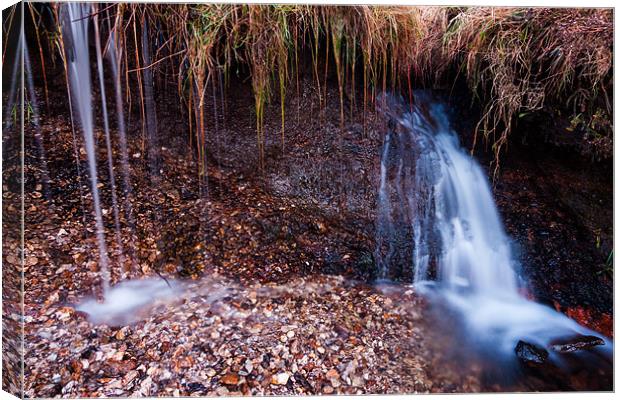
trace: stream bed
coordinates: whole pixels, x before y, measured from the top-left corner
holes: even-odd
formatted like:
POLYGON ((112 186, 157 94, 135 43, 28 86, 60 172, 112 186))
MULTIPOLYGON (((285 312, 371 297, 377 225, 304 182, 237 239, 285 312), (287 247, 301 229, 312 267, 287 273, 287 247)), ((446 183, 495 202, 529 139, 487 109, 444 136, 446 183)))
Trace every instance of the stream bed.
MULTIPOLYGON (((469 153, 471 120, 453 106, 464 102, 441 91, 432 94, 446 107, 439 112, 423 92, 416 92, 415 106, 394 97, 386 108, 363 112, 360 104, 345 104, 351 115, 341 127, 338 85, 332 80, 326 85, 322 108, 315 104, 313 75, 302 73, 297 92, 286 99, 287 120, 281 137, 280 104, 267 105, 264 124, 266 164, 261 170, 256 148, 254 100, 248 82, 233 82, 226 95, 205 97, 207 110, 206 167, 204 175, 188 134, 187 116, 169 82, 155 84, 157 91, 144 125, 135 103, 127 109, 127 123, 114 103, 115 79, 95 85, 95 69, 88 67, 88 45, 87 30, 72 32, 84 53, 73 52, 71 85, 80 122, 69 113, 63 71, 48 72, 50 103, 40 107, 41 117, 25 126, 24 178, 21 182, 18 151, 20 144, 15 127, 3 130, 3 265, 3 277, 9 290, 24 272, 25 338, 25 396, 38 397, 444 393, 512 391, 613 390, 613 282, 604 260, 613 238, 610 220, 613 189, 603 165, 567 162, 566 152, 535 153, 527 148, 525 139, 514 145, 528 156, 508 155, 495 180, 490 179, 489 153, 469 153), (24 187, 24 264, 20 258, 20 188, 24 187), (92 96, 79 97, 85 81, 93 78, 92 96)), ((4 318, 16 321, 17 303, 9 301, 4 318)), ((31 96, 41 98, 40 77, 36 77, 31 96)))

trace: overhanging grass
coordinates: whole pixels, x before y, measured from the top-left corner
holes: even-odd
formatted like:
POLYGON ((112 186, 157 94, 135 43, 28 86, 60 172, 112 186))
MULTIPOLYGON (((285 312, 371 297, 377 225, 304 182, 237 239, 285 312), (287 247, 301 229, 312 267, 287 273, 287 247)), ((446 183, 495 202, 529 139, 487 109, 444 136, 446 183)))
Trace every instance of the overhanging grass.
MULTIPOLYGON (((155 58, 169 64, 177 71, 179 92, 194 118, 189 120, 200 158, 204 161, 205 143, 204 98, 209 84, 214 84, 221 72, 229 82, 231 65, 246 65, 250 72, 255 100, 257 143, 260 167, 264 166, 264 112, 274 87, 279 89, 282 125, 281 140, 284 148, 285 95, 297 81, 299 53, 307 51, 311 54, 319 104, 323 107, 328 64, 335 63, 339 88, 341 125, 345 121, 344 93, 349 90, 352 101, 362 101, 365 111, 380 91, 399 89, 410 97, 413 86, 451 83, 460 73, 466 78, 471 90, 484 107, 476 133, 492 144, 497 161, 518 116, 537 111, 548 105, 573 108, 589 126, 602 119, 611 120, 613 13, 608 9, 513 8, 469 7, 465 8, 423 7, 265 5, 200 4, 129 4, 106 8, 106 14, 119 16, 110 19, 121 47, 132 46, 131 34, 144 18, 152 24, 152 38, 163 36, 167 40, 154 52, 155 58), (361 68, 363 93, 358 100, 355 91, 356 68, 361 68)), ((132 68, 125 59, 125 75, 132 68)), ((139 52, 139 43, 135 39, 134 52, 139 52)), ((611 128, 603 133, 611 138, 611 128)))

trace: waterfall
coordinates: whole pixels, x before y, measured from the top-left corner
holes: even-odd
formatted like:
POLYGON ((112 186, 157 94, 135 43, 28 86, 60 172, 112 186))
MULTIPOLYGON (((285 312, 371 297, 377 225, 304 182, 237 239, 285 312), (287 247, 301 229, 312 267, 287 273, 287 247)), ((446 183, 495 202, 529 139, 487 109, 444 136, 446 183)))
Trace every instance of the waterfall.
MULTIPOLYGON (((133 238, 135 234, 136 224, 131 203, 132 191, 130 167, 125 122, 121 84, 121 77, 119 73, 121 58, 121 54, 118 50, 116 44, 116 35, 114 31, 111 31, 108 43, 108 47, 106 53, 108 56, 110 68, 114 83, 116 111, 116 115, 119 137, 119 145, 121 154, 122 190, 124 201, 124 207, 126 219, 133 238)), ((132 263, 135 263, 135 252, 131 247, 129 250, 132 263)))
MULTIPOLYGON (((75 308, 86 313, 93 322, 112 321, 125 321, 133 316, 139 309, 160 298, 171 296, 175 291, 172 286, 177 284, 153 278, 122 282, 114 287, 110 287, 111 283, 109 265, 98 185, 96 150, 93 115, 91 69, 88 32, 92 9, 89 4, 69 3, 61 5, 62 30, 63 42, 65 47, 71 99, 77 112, 84 140, 87 155, 100 259, 100 270, 103 286, 103 302, 93 299, 86 299, 75 308)), ((118 54, 113 43, 110 43, 109 52, 114 80, 120 135, 121 155, 123 167, 123 183, 126 196, 130 190, 129 169, 125 128, 122 110, 122 97, 120 91, 120 77, 118 73, 118 54)), ((101 46, 97 37, 95 41, 97 67, 100 83, 104 127, 111 185, 114 192, 114 177, 112 151, 103 77, 103 66, 101 46)), ((114 215, 117 232, 117 239, 120 243, 120 233, 116 198, 113 196, 114 215)))
MULTIPOLYGON (((445 107, 425 92, 416 92, 416 104, 404 106, 402 99, 390 96, 381 97, 377 103, 389 123, 382 151, 377 215, 375 256, 379 278, 409 277, 416 288, 433 298, 440 298, 461 314, 468 333, 478 342, 493 343, 501 354, 514 354, 515 345, 520 339, 546 347, 555 338, 579 334, 587 335, 594 333, 552 309, 524 298, 519 291, 519 280, 516 271, 519 264, 512 254, 510 241, 503 227, 486 174, 475 160, 460 146, 456 133, 451 129, 445 107)), ((610 351, 611 341, 605 339, 605 351, 610 351)))
POLYGON ((41 121, 36 93, 35 92, 28 46, 25 37, 21 36, 20 39, 19 49, 23 44, 24 64, 24 73, 28 90, 28 105, 23 106, 28 108, 32 114, 32 120, 31 121, 35 129, 34 137, 38 152, 39 159, 41 164, 41 178, 44 198, 51 201, 50 182, 50 178, 45 147, 43 140, 43 135, 41 127, 41 121))
POLYGON ((98 187, 97 166, 92 105, 92 97, 88 37, 91 5, 78 3, 66 3, 61 6, 62 20, 62 34, 66 55, 67 67, 72 95, 76 106, 84 140, 87 155, 94 209, 102 279, 104 296, 108 291, 110 283, 110 273, 100 199, 98 187))
POLYGON ((111 196, 117 245, 119 250, 119 264, 124 267, 124 252, 121 237, 120 221, 119 217, 118 204, 116 192, 116 185, 114 168, 113 155, 107 107, 107 99, 105 89, 102 55, 99 31, 98 17, 95 13, 94 19, 96 54, 98 76, 99 80, 105 139, 106 144, 108 168, 109 175, 111 196))

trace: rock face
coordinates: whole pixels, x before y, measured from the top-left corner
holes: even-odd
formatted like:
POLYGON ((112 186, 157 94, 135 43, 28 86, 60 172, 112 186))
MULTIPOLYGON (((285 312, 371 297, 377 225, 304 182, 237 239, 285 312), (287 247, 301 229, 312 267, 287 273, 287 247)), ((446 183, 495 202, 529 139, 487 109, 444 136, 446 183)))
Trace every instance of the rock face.
POLYGON ((555 351, 561 353, 571 353, 577 351, 583 350, 587 350, 597 346, 604 345, 604 340, 598 337, 589 335, 578 335, 566 338, 558 339, 551 343, 550 348, 555 351))
POLYGON ((533 365, 535 366, 544 364, 547 360, 549 354, 547 350, 537 345, 531 343, 525 342, 520 340, 517 344, 515 348, 515 353, 519 360, 527 365, 533 365))

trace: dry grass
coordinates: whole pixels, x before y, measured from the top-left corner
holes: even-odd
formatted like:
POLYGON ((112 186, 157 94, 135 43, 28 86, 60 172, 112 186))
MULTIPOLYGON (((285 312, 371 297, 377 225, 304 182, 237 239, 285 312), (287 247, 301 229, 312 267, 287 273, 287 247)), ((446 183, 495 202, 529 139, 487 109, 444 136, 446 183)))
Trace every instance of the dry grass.
MULTIPOLYGON (((311 54, 319 106, 324 106, 326 78, 330 61, 335 64, 339 88, 341 125, 345 124, 344 95, 348 89, 352 101, 362 101, 365 110, 380 91, 399 90, 410 97, 414 86, 452 83, 457 76, 464 76, 483 107, 483 113, 476 131, 492 144, 498 161, 509 134, 520 115, 537 111, 549 104, 572 108, 578 113, 611 119, 612 107, 609 95, 612 83, 613 10, 469 7, 465 8, 422 7, 262 5, 207 5, 134 4, 128 6, 116 5, 117 15, 113 27, 126 54, 131 41, 126 38, 144 18, 151 22, 151 35, 162 35, 168 40, 154 52, 154 58, 176 69, 179 92, 194 116, 189 120, 199 154, 204 159, 205 145, 204 98, 209 84, 214 85, 221 72, 229 82, 229 69, 234 64, 248 65, 255 99, 257 143, 261 169, 264 165, 264 113, 274 87, 279 89, 282 125, 281 140, 284 149, 285 96, 291 85, 298 88, 298 55, 306 50, 311 54), (356 71, 362 69, 363 96, 356 93, 356 71)), ((133 67, 125 57, 125 71, 140 68, 138 56, 133 67)), ((141 48, 136 38, 134 48, 141 48)))
POLYGON ((610 119, 613 111, 606 92, 611 86, 612 75, 613 17, 611 10, 559 9, 469 8, 452 19, 444 36, 445 56, 448 64, 461 64, 470 83, 472 91, 482 97, 484 112, 477 131, 492 139, 496 160, 518 115, 538 110, 550 102, 564 103, 585 112, 590 108, 591 115, 595 114, 596 101, 603 96, 605 111, 610 119))

